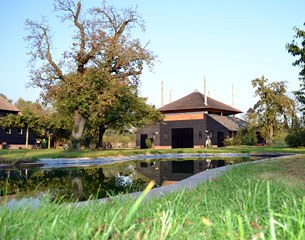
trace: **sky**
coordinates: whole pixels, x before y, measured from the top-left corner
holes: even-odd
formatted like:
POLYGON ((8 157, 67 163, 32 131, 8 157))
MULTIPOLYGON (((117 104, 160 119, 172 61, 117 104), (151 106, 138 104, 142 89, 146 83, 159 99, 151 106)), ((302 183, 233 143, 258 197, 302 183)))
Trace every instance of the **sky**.
MULTIPOLYGON (((142 15, 146 28, 145 32, 136 31, 133 36, 140 39, 143 44, 149 43, 148 48, 158 56, 153 71, 145 70, 141 78, 140 92, 143 97, 148 97, 148 103, 161 107, 161 82, 163 82, 165 104, 178 99, 196 90, 204 93, 204 77, 207 81, 207 87, 210 97, 230 105, 234 102, 235 107, 245 112, 257 101, 250 81, 263 75, 271 81, 287 81, 287 87, 289 93, 299 88, 298 68, 291 65, 294 59, 287 51, 285 45, 293 40, 294 32, 293 27, 304 28, 305 16, 305 0, 252 0, 187 0, 109 0, 108 3, 120 8, 132 6, 142 15), (234 86, 234 101, 232 101, 232 86, 234 86)), ((63 24, 57 17, 59 13, 53 11, 53 0, 47 0, 1 0, 0 29, 0 66, 0 92, 16 102, 20 97, 26 100, 35 101, 39 98, 40 89, 26 86, 30 83, 28 60, 29 60, 27 44, 24 38, 28 33, 25 29, 24 21, 28 18, 34 20, 40 20, 42 15, 47 16, 53 33, 55 54, 59 54, 69 47, 68 25, 63 24)), ((83 5, 87 7, 97 6, 103 1, 93 0, 82 0, 83 5)))

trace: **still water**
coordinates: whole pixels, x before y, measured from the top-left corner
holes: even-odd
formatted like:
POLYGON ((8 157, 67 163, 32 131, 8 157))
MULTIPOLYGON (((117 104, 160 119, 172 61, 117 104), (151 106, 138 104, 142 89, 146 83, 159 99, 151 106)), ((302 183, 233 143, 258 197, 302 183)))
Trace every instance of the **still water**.
POLYGON ((45 168, 41 167, 0 169, 0 202, 5 203, 24 198, 28 198, 35 199, 45 197, 53 201, 66 201, 71 202, 91 199, 102 198, 110 196, 138 191, 142 191, 151 180, 155 181, 157 187, 168 185, 187 178, 197 173, 213 168, 246 161, 252 161, 247 157, 236 157, 234 158, 228 157, 220 159, 206 159, 202 158, 198 159, 158 159, 148 160, 126 161, 104 165, 91 166, 89 167, 45 168))

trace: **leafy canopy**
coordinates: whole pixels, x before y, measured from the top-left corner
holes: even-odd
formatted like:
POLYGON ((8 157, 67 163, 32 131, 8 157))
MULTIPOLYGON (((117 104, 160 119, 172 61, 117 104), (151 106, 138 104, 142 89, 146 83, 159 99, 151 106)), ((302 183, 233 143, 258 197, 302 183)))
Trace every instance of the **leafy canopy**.
POLYGON ((289 124, 291 124, 292 120, 295 116, 294 101, 287 96, 286 95, 286 82, 282 81, 269 83, 267 78, 263 76, 261 78, 257 78, 252 81, 252 85, 255 90, 255 96, 259 97, 259 99, 252 109, 248 109, 248 116, 252 118, 252 126, 257 125, 262 135, 266 140, 268 144, 272 144, 272 139, 274 132, 282 128, 288 128, 289 124), (255 123, 253 125, 253 118, 255 123))
POLYGON ((137 89, 144 66, 152 69, 155 58, 154 54, 147 49, 147 45, 142 46, 140 40, 133 37, 133 30, 138 27, 144 29, 143 21, 140 15, 133 9, 117 9, 112 6, 107 6, 104 1, 100 6, 86 9, 82 6, 81 1, 65 0, 55 0, 55 10, 60 12, 63 23, 70 22, 69 26, 74 30, 74 35, 70 36, 72 40, 72 46, 62 54, 62 58, 57 61, 53 56, 52 31, 44 17, 40 22, 27 19, 26 24, 29 34, 26 39, 29 41, 31 70, 31 84, 41 88, 44 99, 53 103, 59 113, 72 117, 74 124, 71 135, 76 139, 83 137, 85 127, 100 130, 111 128, 125 127, 129 125, 136 125, 151 116, 157 116, 156 110, 146 104, 145 100, 139 97, 137 89))
POLYGON ((300 70, 299 75, 300 84, 300 88, 299 90, 294 92, 297 99, 303 106, 302 108, 301 106, 301 111, 305 112, 305 106, 304 108, 305 102, 305 30, 295 27, 294 29, 295 33, 294 38, 290 44, 289 42, 286 46, 288 53, 289 53, 297 59, 292 63, 293 66, 297 66, 300 70))

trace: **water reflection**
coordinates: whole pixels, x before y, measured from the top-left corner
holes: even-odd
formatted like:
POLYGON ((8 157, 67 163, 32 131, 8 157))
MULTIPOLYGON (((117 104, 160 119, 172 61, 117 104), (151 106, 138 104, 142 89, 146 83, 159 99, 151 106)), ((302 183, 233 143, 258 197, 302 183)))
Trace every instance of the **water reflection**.
POLYGON ((122 193, 138 191, 142 191, 150 180, 135 173, 131 167, 125 164, 126 165, 114 166, 110 169, 109 167, 85 168, 80 169, 76 168, 66 169, 10 169, 0 170, 0 195, 2 200, 20 199, 26 196, 30 196, 35 197, 43 195, 56 200, 60 199, 66 201, 80 201, 92 198, 101 198, 122 193), (121 180, 123 176, 131 179, 132 184, 123 184, 121 180))
POLYGON ((156 183, 156 187, 168 185, 187 178, 195 174, 212 168, 219 167, 236 162, 249 161, 249 158, 241 157, 236 158, 218 159, 193 159, 189 160, 173 159, 159 159, 136 161, 121 162, 113 164, 98 166, 87 168, 59 168, 47 169, 43 168, 5 169, 0 170, 0 202, 20 199, 27 197, 38 198, 42 196, 48 196, 50 200, 77 201, 81 201, 96 198, 102 198, 114 195, 143 190, 152 178, 156 183))
POLYGON ((189 177, 197 173, 213 168, 218 167, 225 166, 226 164, 225 160, 213 160, 208 159, 204 160, 194 160, 172 161, 168 161, 138 162, 136 168, 137 171, 141 173, 145 176, 149 178, 154 180, 159 186, 163 186, 175 183, 175 182, 180 181, 189 177))

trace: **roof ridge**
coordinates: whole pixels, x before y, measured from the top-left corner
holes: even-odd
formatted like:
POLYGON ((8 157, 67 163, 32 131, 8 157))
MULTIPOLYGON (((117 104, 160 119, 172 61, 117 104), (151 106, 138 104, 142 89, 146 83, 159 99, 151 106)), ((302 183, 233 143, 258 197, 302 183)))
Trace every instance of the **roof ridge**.
POLYGON ((21 111, 15 106, 15 105, 11 103, 6 99, 4 97, 0 96, 0 110, 10 111, 19 112, 21 111))
POLYGON ((204 98, 205 100, 205 95, 200 92, 193 92, 189 94, 183 97, 163 106, 158 109, 162 112, 168 112, 183 111, 196 110, 194 109, 205 111, 209 110, 214 111, 218 111, 223 112, 227 114, 235 114, 243 112, 227 104, 221 102, 213 98, 207 96, 207 106, 205 103, 204 98))

